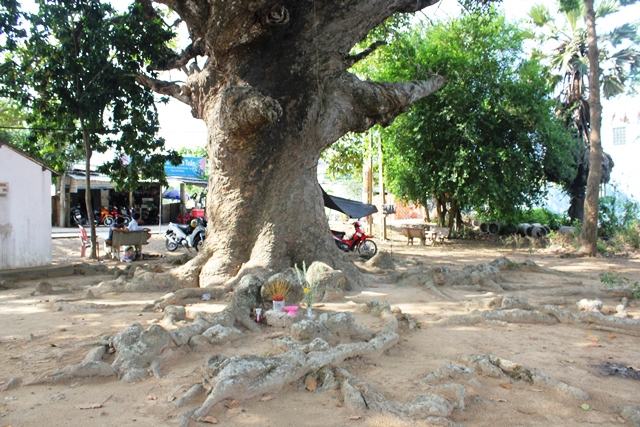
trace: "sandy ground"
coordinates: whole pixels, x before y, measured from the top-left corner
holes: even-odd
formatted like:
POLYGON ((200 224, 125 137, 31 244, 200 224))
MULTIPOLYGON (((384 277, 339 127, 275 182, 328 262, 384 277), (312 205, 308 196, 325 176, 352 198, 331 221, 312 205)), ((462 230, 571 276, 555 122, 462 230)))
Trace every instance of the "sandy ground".
MULTIPOLYGON (((468 386, 464 409, 456 409, 451 420, 459 426, 519 426, 634 425, 620 417, 615 407, 640 405, 640 382, 633 379, 601 375, 595 366, 608 362, 639 368, 640 336, 575 325, 544 325, 495 322, 461 326, 442 326, 435 323, 441 319, 470 312, 466 303, 492 295, 459 287, 442 287, 440 296, 427 288, 390 284, 372 273, 365 289, 347 294, 344 302, 323 304, 317 311, 354 311, 355 304, 379 298, 409 314, 420 324, 418 329, 401 328, 400 342, 376 360, 354 359, 342 364, 349 372, 372 385, 388 399, 405 403, 431 388, 420 380, 446 362, 466 354, 490 354, 538 369, 559 380, 590 393, 590 400, 578 400, 551 388, 506 378, 478 377, 479 382, 468 386)), ((246 333, 242 339, 203 351, 178 350, 161 368, 163 378, 151 377, 131 384, 109 379, 80 379, 59 383, 29 384, 50 374, 56 369, 81 362, 89 349, 81 344, 118 333, 126 326, 137 322, 147 327, 162 318, 162 313, 142 311, 143 307, 162 295, 149 293, 103 294, 93 302, 113 306, 98 312, 56 311, 52 304, 62 299, 77 304, 85 288, 111 278, 114 274, 103 276, 73 276, 49 279, 56 293, 48 296, 33 293, 38 280, 21 282, 19 288, 0 291, 0 390, 0 426, 176 426, 179 412, 171 402, 183 395, 189 387, 202 380, 202 366, 210 355, 271 354, 270 338, 275 331, 265 326, 262 333, 246 333), (21 379, 21 385, 12 387, 11 378, 21 379)), ((572 309, 578 300, 602 294, 601 272, 610 271, 625 275, 631 282, 640 281, 640 259, 629 258, 566 259, 543 250, 512 250, 495 243, 450 241, 436 247, 406 246, 399 236, 389 242, 378 241, 379 248, 391 253, 398 269, 414 266, 446 266, 454 270, 504 257, 518 264, 529 259, 548 270, 544 272, 512 272, 504 276, 508 289, 503 295, 523 295, 534 305, 550 303, 572 309)), ((418 421, 405 422, 369 411, 353 411, 344 406, 339 391, 309 392, 302 383, 287 385, 281 392, 245 400, 233 409, 218 403, 210 412, 220 426, 379 426, 428 425, 418 421)), ((54 263, 81 263, 76 239, 53 239, 54 263)), ((169 268, 169 262, 187 251, 168 254, 164 249, 162 236, 156 235, 145 249, 147 254, 166 255, 147 261, 169 268)), ((189 301, 188 309, 221 310, 226 303, 189 301)), ((379 327, 380 321, 357 312, 356 319, 366 327, 379 327)), ((639 300, 632 300, 627 314, 635 319, 640 318, 639 300)), ((620 301, 613 296, 603 300, 605 306, 616 306, 620 301)), ((119 263, 107 259, 103 264, 114 269, 119 263)), ((202 395, 192 406, 202 404, 202 395)), ((191 421, 192 426, 207 424, 191 421)))

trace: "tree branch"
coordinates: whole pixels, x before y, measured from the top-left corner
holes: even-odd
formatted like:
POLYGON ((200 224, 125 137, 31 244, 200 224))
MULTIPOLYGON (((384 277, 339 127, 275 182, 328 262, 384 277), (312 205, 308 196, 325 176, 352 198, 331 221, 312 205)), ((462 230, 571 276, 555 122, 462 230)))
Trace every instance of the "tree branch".
POLYGON ((362 60, 371 54, 379 47, 387 44, 385 41, 379 40, 370 45, 367 49, 355 55, 349 55, 345 60, 346 65, 347 63, 347 68, 349 68, 358 62, 362 60))
POLYGON ((191 100, 189 90, 186 86, 181 86, 174 82, 169 82, 151 78, 147 76, 139 74, 136 78, 136 81, 140 84, 152 90, 157 93, 170 96, 186 104, 191 106, 191 100))
MULTIPOLYGON (((353 131, 363 131, 378 123, 387 127, 399 115, 405 111, 413 103, 429 95, 443 87, 447 81, 444 77, 436 75, 430 79, 423 81, 388 83, 366 82, 358 81, 353 87, 354 110, 360 110, 363 121, 355 124, 353 131)), ((357 79, 354 75, 353 79, 357 79)))
POLYGON ((167 52, 168 54, 166 58, 151 64, 147 68, 148 71, 165 71, 184 67, 189 61, 197 56, 202 56, 206 55, 204 41, 200 38, 199 38, 188 46, 179 54, 169 50, 167 52))

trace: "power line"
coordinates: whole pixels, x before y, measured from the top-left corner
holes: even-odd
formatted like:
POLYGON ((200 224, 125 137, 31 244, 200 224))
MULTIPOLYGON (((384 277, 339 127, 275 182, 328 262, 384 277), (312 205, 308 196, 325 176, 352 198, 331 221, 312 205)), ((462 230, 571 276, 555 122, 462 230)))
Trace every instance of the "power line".
MULTIPOLYGON (((0 129, 23 130, 47 131, 57 131, 72 132, 76 132, 80 129, 72 128, 64 128, 42 127, 34 127, 12 126, 0 126, 0 129)), ((89 130, 89 132, 102 133, 106 132, 103 130, 89 130)))

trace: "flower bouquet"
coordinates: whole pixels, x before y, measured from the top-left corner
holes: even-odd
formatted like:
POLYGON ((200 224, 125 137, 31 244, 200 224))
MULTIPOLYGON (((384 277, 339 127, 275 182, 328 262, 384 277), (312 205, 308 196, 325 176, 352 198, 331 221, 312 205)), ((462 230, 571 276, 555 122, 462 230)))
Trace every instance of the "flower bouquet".
POLYGON ((294 267, 297 275, 300 282, 303 287, 304 293, 304 299, 307 311, 307 317, 311 318, 315 317, 312 312, 312 307, 317 293, 318 285, 317 279, 316 281, 314 278, 310 284, 306 279, 307 272, 305 263, 303 260, 302 267, 303 267, 301 271, 295 263, 294 267))

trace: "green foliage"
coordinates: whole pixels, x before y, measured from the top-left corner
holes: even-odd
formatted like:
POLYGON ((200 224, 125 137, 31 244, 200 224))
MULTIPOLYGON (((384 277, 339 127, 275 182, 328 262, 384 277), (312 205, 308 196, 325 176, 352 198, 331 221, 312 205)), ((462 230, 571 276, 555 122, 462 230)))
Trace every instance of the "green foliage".
POLYGON ((610 287, 627 287, 631 288, 633 296, 636 298, 640 298, 640 285, 637 281, 630 285, 630 279, 620 273, 610 272, 602 272, 599 276, 602 283, 610 287))
POLYGON ((634 200, 626 198, 621 193, 615 192, 610 196, 605 196, 600 198, 599 209, 599 227, 602 234, 612 236, 619 230, 628 228, 638 219, 640 212, 640 205, 634 200))
POLYGON ((537 208, 521 212, 517 223, 527 223, 531 224, 536 223, 547 225, 552 230, 558 230, 561 226, 570 224, 569 218, 565 215, 556 214, 545 208, 537 208))
MULTIPOLYGON (((541 55, 548 58, 554 71, 558 73, 552 77, 552 82, 562 85, 562 95, 577 101, 576 94, 584 94, 587 84, 583 81, 589 76, 589 65, 587 57, 586 26, 584 22, 585 8, 584 2, 580 0, 558 0, 558 16, 543 5, 534 5, 529 13, 533 33, 542 46, 549 46, 548 41, 552 41, 552 51, 541 55)), ((601 90, 604 97, 608 99, 626 92, 633 93, 640 82, 640 75, 638 69, 640 65, 640 50, 638 46, 639 38, 637 29, 638 23, 629 22, 612 29, 598 34, 599 61, 601 65, 601 90)), ((618 12, 624 12, 622 7, 638 2, 634 1, 604 1, 597 4, 596 15, 597 20, 618 12)))
POLYGON ((379 50, 356 68, 359 73, 375 80, 424 80, 438 72, 450 81, 444 88, 414 106, 383 133, 389 189, 398 196, 423 203, 434 196, 446 201, 456 200, 460 209, 474 208, 490 215, 514 215, 521 206, 531 205, 541 198, 546 174, 560 176, 574 173, 570 152, 574 141, 552 114, 552 101, 545 83, 546 69, 538 61, 524 59, 522 44, 524 34, 490 9, 481 13, 472 13, 445 23, 431 25, 423 31, 416 28, 398 35, 395 43, 379 50))
MULTIPOLYGON (((9 99, 0 99, 0 138, 24 150, 24 146, 27 145, 27 133, 22 128, 24 125, 25 116, 22 112, 20 106, 15 102, 9 99)), ((37 153, 28 153, 34 155, 37 153)))
POLYGON ((640 249, 640 223, 638 220, 634 220, 627 226, 616 230, 609 241, 613 248, 618 248, 618 251, 627 251, 640 249))
POLYGON ((453 233, 454 238, 473 240, 474 239, 479 236, 479 231, 472 227, 463 226, 461 229, 453 233))
POLYGON ((101 167, 100 171, 109 174, 118 189, 137 188, 143 180, 164 180, 164 165, 167 159, 177 164, 180 159, 179 154, 164 151, 164 140, 155 136, 159 128, 153 93, 136 83, 136 76, 143 71, 148 62, 155 59, 164 52, 164 46, 174 35, 160 19, 144 20, 142 4, 134 4, 125 15, 117 15, 110 5, 96 0, 40 1, 38 13, 21 15, 29 34, 11 33, 12 45, 3 50, 0 78, 0 95, 17 100, 27 112, 26 122, 30 128, 29 143, 34 149, 53 158, 64 159, 54 166, 61 170, 81 152, 88 163, 93 152, 104 152, 111 149, 115 154, 114 159, 101 167), (125 163, 122 156, 127 156, 129 160, 125 163))
POLYGON ((582 1, 580 0, 558 0, 559 2, 560 7, 560 11, 564 12, 568 12, 576 9, 580 9, 582 1))
POLYGON ((327 165, 327 173, 330 179, 335 179, 343 177, 350 177, 358 181, 362 181, 362 166, 367 144, 366 142, 367 134, 362 134, 348 133, 341 138, 323 152, 321 157, 327 165))

